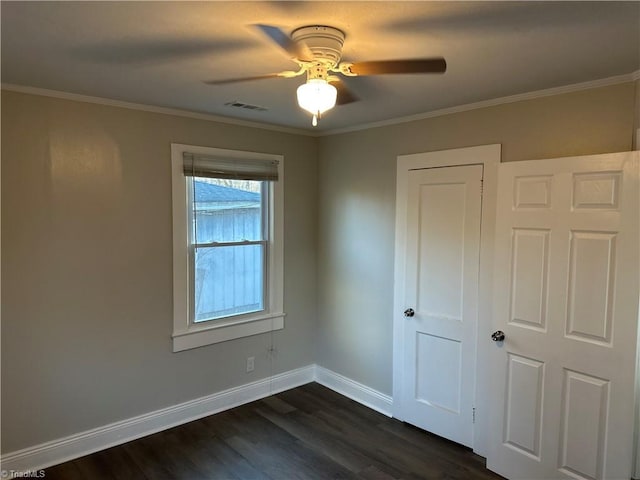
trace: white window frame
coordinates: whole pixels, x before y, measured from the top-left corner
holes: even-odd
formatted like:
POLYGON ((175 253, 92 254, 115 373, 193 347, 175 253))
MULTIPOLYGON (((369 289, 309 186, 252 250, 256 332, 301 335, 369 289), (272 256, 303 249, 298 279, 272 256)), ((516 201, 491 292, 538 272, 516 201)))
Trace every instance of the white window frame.
POLYGON ((284 185, 284 156, 278 155, 221 149, 208 147, 179 144, 171 144, 173 224, 173 301, 174 305, 173 340, 173 351, 176 352, 277 330, 284 328, 283 296, 283 275, 284 253, 283 245, 284 185), (184 152, 220 157, 259 160, 267 162, 278 161, 278 180, 269 186, 267 204, 268 233, 267 264, 265 279, 265 309, 254 313, 233 315, 219 319, 195 323, 191 321, 190 309, 191 297, 194 293, 190 285, 192 259, 189 252, 190 206, 192 201, 189 197, 188 178, 184 175, 183 156, 184 152))

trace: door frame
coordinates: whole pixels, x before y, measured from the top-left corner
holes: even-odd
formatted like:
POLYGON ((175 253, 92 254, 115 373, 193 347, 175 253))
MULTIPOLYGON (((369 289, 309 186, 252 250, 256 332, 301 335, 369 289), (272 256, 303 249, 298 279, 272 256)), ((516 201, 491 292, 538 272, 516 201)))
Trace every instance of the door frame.
POLYGON ((411 170, 469 165, 483 165, 483 183, 480 240, 480 256, 478 308, 476 368, 475 376, 476 384, 474 389, 475 421, 473 435, 473 451, 486 458, 487 446, 487 428, 488 372, 486 368, 490 343, 480 341, 491 329, 493 270, 493 251, 496 211, 498 165, 501 159, 501 144, 486 145, 397 156, 394 283, 393 342, 393 417, 403 421, 404 415, 404 400, 402 396, 404 391, 403 346, 405 320, 403 315, 405 286, 406 255, 407 203, 409 176, 411 170))
MULTIPOLYGON (((634 451, 635 455, 635 459, 633 471, 633 479, 640 479, 640 307, 638 310, 638 349, 636 367, 636 386, 635 390, 636 402, 636 412, 634 437, 635 447, 634 451)), ((640 127, 636 131, 636 141, 635 150, 640 151, 640 127)), ((640 217, 640 205, 638 205, 638 214, 640 217)))
MULTIPOLYGON (((638 350, 636 372, 636 414, 635 423, 636 427, 634 436, 635 448, 635 459, 633 472, 633 479, 640 479, 640 330, 639 328, 638 341, 638 350)), ((640 128, 636 128, 633 144, 633 151, 640 151, 640 128)), ((638 324, 640 328, 640 309, 639 307, 638 324)), ((640 115, 640 104, 638 104, 637 114, 640 115)), ((638 210, 640 216, 640 204, 638 210)))

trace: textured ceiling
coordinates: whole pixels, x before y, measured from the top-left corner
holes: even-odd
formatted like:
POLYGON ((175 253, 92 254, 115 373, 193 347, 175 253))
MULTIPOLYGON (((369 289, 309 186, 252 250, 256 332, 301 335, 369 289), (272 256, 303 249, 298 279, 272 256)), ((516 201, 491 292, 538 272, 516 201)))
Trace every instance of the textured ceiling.
POLYGON ((296 106, 295 90, 305 77, 287 79, 279 78, 220 86, 205 85, 202 81, 277 72, 297 67, 251 24, 261 23, 277 26, 288 33, 303 25, 331 25, 347 33, 342 60, 355 61, 444 56, 449 66, 445 75, 389 75, 346 79, 362 101, 338 107, 327 113, 315 130, 322 131, 352 127, 500 97, 632 73, 640 68, 640 2, 336 2, 1 2, 1 38, 2 82, 211 114, 276 125, 312 130, 310 116, 296 106), (232 100, 264 107, 267 111, 253 111, 224 105, 232 100))

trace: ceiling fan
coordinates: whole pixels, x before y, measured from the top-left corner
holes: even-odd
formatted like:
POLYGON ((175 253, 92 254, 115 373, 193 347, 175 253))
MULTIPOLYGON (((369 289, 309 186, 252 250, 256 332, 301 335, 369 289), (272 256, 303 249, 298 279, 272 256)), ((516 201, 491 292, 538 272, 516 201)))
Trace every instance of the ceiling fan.
POLYGON ((298 64, 300 69, 254 76, 206 81, 211 85, 219 85, 280 77, 289 78, 307 74, 307 82, 297 88, 298 105, 313 115, 312 125, 316 126, 321 114, 337 105, 343 105, 357 101, 358 97, 352 93, 338 75, 355 76, 390 74, 440 73, 446 72, 446 61, 442 57, 372 61, 353 63, 341 62, 345 34, 339 29, 329 26, 305 26, 295 29, 290 36, 275 26, 259 24, 255 26, 288 54, 291 60, 298 64))

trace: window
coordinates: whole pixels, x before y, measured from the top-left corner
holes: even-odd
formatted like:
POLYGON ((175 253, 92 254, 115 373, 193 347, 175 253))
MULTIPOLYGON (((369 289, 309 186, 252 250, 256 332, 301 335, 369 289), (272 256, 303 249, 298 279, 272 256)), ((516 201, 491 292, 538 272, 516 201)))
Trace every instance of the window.
POLYGON ((282 186, 283 160, 282 156, 172 144, 174 295, 174 317, 173 350, 178 351, 283 328, 283 256, 282 241, 283 209, 282 186))
POLYGON ((190 252, 190 264, 193 265, 194 281, 193 309, 195 323, 264 310, 264 276, 266 272, 265 257, 268 235, 264 228, 265 215, 268 211, 268 182, 262 181, 191 177, 188 196, 192 197, 191 222, 193 231, 190 252))

